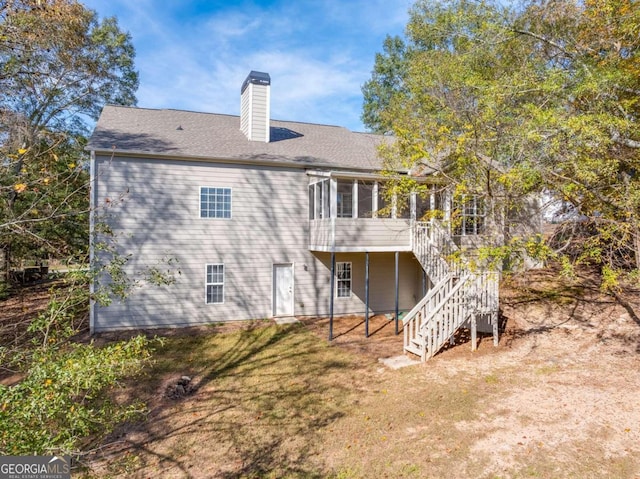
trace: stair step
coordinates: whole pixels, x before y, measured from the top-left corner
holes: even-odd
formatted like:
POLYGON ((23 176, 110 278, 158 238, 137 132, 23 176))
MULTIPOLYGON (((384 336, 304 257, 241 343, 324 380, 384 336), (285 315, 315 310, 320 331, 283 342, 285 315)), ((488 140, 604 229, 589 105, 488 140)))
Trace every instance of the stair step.
POLYGON ((408 345, 404 347, 404 349, 405 351, 416 355, 421 357, 422 356, 422 352, 421 348, 416 347, 413 345, 408 345))

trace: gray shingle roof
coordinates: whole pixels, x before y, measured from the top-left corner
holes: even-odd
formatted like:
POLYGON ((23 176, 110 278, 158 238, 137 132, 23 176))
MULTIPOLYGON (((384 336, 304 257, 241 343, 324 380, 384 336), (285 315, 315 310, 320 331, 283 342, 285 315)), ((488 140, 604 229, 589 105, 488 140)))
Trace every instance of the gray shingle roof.
POLYGON ((382 164, 377 151, 378 145, 386 139, 382 136, 364 133, 354 133, 343 127, 271 120, 271 143, 249 141, 240 130, 240 117, 236 116, 163 109, 159 110, 116 106, 105 106, 86 149, 102 152, 112 151, 118 154, 136 154, 205 159, 296 164, 302 166, 365 170, 379 170, 382 164))

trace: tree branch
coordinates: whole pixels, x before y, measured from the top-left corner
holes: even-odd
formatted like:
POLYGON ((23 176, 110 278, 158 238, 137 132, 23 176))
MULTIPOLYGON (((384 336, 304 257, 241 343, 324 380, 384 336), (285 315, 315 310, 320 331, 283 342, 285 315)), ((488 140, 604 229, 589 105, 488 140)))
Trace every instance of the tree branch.
POLYGON ((631 138, 625 138, 620 135, 619 131, 612 129, 611 132, 612 141, 616 143, 620 144, 629 148, 640 149, 640 141, 629 139, 631 138))

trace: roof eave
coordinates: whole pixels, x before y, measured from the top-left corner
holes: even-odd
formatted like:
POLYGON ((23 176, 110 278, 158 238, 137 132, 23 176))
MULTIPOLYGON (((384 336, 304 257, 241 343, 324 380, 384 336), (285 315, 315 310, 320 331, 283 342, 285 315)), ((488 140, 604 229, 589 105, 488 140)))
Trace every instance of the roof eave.
POLYGON ((263 166, 273 166, 305 169, 314 168, 331 169, 329 170, 375 172, 381 170, 378 168, 372 168, 352 166, 338 166, 334 164, 318 162, 270 159, 268 160, 256 158, 234 157, 236 158, 214 157, 199 155, 174 155, 163 153, 161 154, 143 151, 110 149, 104 149, 87 146, 85 150, 92 152, 96 155, 105 156, 121 157, 144 158, 152 158, 165 160, 186 161, 248 165, 263 166))

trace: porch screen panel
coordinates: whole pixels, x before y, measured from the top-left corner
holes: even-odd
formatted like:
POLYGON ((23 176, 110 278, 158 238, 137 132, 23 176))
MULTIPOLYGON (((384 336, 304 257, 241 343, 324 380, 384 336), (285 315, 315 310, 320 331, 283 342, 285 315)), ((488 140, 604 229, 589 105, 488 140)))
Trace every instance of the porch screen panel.
POLYGON ((391 206, 389 202, 385 197, 386 193, 384 184, 379 184, 378 191, 378 211, 377 216, 380 218, 391 218, 391 206))
POLYGON ((419 220, 423 219, 428 212, 433 211, 440 212, 434 216, 441 218, 443 214, 443 193, 439 191, 434 187, 428 192, 416 195, 416 218, 419 220), (431 204, 431 198, 433 195, 434 205, 431 204))
POLYGON ((338 180, 337 185, 337 217, 342 218, 351 218, 353 210, 353 182, 345 180, 338 180))
POLYGON ((410 195, 397 195, 396 214, 396 218, 409 219, 411 216, 411 210, 410 195))
POLYGON ((322 205, 323 199, 323 194, 322 196, 323 191, 321 183, 317 183, 313 185, 315 189, 315 203, 314 201, 315 209, 315 219, 322 219, 323 217, 322 205))
POLYGON ((357 218, 372 218, 373 191, 373 183, 360 182, 358 185, 358 205, 357 218))
POLYGON ((322 185, 323 205, 323 218, 330 218, 330 180, 325 180, 320 184, 322 185))

